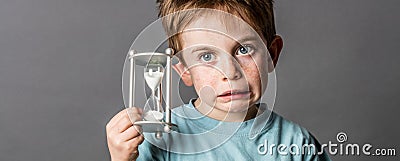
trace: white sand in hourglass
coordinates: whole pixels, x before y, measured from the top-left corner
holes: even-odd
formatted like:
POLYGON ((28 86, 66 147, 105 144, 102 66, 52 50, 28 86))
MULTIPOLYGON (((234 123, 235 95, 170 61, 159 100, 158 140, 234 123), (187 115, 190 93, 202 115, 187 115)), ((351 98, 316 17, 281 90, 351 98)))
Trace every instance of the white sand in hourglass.
POLYGON ((148 99, 148 101, 147 106, 149 103, 149 101, 152 101, 154 106, 158 105, 157 106, 159 108, 155 109, 150 107, 147 108, 150 108, 149 111, 145 112, 144 117, 145 120, 152 121, 159 121, 163 119, 163 113, 161 112, 160 111, 158 104, 158 101, 155 96, 155 91, 160 84, 162 80, 163 76, 163 72, 157 71, 153 71, 153 69, 149 69, 149 71, 147 72, 145 72, 144 76, 147 84, 152 91, 152 95, 151 98, 148 99))
POLYGON ((154 71, 151 69, 149 69, 149 72, 145 72, 144 76, 147 84, 152 91, 152 92, 156 90, 156 89, 159 85, 163 77, 163 72, 158 71, 154 71))

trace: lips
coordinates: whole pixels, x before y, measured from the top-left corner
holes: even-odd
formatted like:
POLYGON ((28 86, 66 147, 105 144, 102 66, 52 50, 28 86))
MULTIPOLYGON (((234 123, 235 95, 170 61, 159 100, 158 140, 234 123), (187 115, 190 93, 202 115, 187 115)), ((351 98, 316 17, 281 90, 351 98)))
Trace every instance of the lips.
POLYGON ((223 96, 227 96, 241 94, 245 94, 249 93, 249 91, 245 91, 235 90, 229 90, 231 91, 226 91, 219 95, 218 96, 218 97, 223 96))
POLYGON ((224 92, 217 96, 220 98, 222 98, 222 99, 227 101, 232 100, 241 99, 250 97, 250 91, 244 90, 229 90, 224 92))

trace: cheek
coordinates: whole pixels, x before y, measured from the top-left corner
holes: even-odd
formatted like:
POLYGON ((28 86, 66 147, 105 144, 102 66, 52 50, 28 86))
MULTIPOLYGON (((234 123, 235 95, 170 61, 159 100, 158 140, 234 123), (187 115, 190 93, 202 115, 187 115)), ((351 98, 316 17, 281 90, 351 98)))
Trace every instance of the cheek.
POLYGON ((218 78, 217 73, 219 72, 215 71, 210 71, 213 70, 205 67, 196 67, 198 68, 193 68, 191 71, 192 78, 195 89, 198 94, 202 93, 206 93, 205 92, 201 92, 199 91, 204 90, 203 88, 207 87, 207 91, 214 90, 212 91, 216 91, 215 86, 216 88, 216 78, 218 78))
POLYGON ((258 92, 257 93, 261 94, 261 91, 264 91, 266 88, 267 83, 268 79, 268 67, 267 67, 265 62, 262 61, 262 59, 258 59, 252 60, 254 59, 250 59, 244 62, 246 65, 243 66, 243 72, 245 73, 246 79, 251 89, 258 92))
POLYGON ((193 84, 197 94, 204 103, 211 107, 214 107, 217 95, 217 91, 216 86, 217 88, 216 78, 218 78, 217 74, 215 74, 219 72, 215 71, 211 71, 210 69, 206 69, 198 68, 198 69, 191 71, 192 78, 193 84))
POLYGON ((245 70, 246 74, 246 78, 248 83, 250 87, 253 91, 257 91, 260 90, 261 85, 260 81, 259 72, 257 69, 247 69, 249 70, 245 70))
POLYGON ((243 66, 243 71, 245 74, 245 78, 251 87, 252 86, 258 86, 260 83, 260 72, 263 72, 258 70, 262 70, 263 69, 259 69, 255 62, 251 60, 252 61, 248 61, 244 63, 247 64, 243 66))

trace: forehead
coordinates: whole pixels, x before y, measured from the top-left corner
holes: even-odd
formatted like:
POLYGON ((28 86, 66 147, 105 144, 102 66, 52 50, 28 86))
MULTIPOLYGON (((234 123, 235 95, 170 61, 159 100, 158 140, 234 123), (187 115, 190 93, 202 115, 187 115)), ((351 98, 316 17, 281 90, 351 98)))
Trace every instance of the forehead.
POLYGON ((243 40, 252 39, 259 39, 258 35, 246 22, 235 16, 229 14, 207 13, 203 15, 195 18, 186 26, 181 33, 182 45, 186 47, 193 45, 206 44, 213 45, 217 45, 220 43, 235 42, 239 42, 243 40))

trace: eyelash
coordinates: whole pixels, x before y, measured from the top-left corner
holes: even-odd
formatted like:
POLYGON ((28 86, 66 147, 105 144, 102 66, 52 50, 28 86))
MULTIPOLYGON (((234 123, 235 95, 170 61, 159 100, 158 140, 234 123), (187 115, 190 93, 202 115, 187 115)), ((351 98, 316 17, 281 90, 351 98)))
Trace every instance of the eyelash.
POLYGON ((205 56, 205 55, 210 54, 213 58, 210 59, 215 59, 214 56, 215 58, 215 54, 211 52, 203 52, 205 53, 201 53, 198 58, 198 60, 205 62, 208 62, 206 63, 211 62, 213 61, 207 61, 201 59, 205 56))
POLYGON ((235 53, 237 55, 250 55, 255 52, 255 47, 254 47, 251 45, 240 45, 237 49, 235 53), (244 54, 238 54, 239 51, 241 47, 250 48, 250 52, 249 50, 248 53, 244 54))

